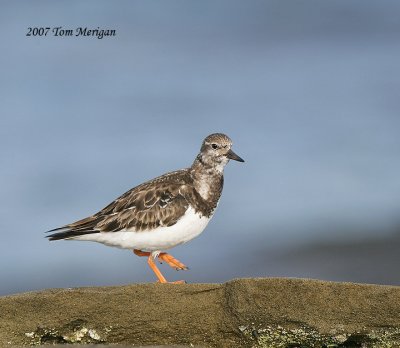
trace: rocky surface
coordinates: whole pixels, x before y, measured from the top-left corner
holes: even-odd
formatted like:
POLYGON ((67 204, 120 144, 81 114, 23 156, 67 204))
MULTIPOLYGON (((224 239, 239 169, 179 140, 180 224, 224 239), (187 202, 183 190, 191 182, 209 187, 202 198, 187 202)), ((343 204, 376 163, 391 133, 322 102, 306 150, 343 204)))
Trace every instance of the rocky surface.
POLYGON ((224 284, 138 284, 125 286, 93 288, 55 289, 19 294, 0 298, 0 346, 20 346, 74 343, 79 344, 90 344, 153 345, 174 345, 211 347, 400 347, 400 287, 328 282, 302 279, 263 278, 233 280, 224 284))

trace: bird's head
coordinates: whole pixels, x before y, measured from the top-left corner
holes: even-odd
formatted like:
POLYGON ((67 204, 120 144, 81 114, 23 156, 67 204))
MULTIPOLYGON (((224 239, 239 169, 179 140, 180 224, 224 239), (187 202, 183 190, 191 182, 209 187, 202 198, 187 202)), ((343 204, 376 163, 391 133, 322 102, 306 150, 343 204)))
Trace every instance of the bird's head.
POLYGON ((228 163, 230 159, 235 160, 241 162, 245 161, 231 150, 232 142, 230 138, 226 135, 221 133, 215 133, 206 137, 203 141, 199 156, 200 161, 209 166, 215 167, 217 170, 222 172, 224 166, 228 163))

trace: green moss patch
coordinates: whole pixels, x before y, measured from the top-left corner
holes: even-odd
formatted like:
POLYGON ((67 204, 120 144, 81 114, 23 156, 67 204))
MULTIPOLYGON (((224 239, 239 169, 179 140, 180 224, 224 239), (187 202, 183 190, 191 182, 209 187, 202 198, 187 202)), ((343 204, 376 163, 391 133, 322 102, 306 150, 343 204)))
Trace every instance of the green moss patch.
POLYGON ((34 332, 25 332, 26 343, 30 345, 55 344, 66 344, 77 343, 81 344, 96 343, 102 343, 106 342, 106 335, 109 329, 105 329, 100 331, 90 327, 85 320, 79 319, 69 322, 69 323, 58 328, 52 327, 38 327, 34 332))
POLYGON ((368 348, 396 348, 400 347, 400 328, 393 328, 374 330, 370 332, 357 332, 352 334, 340 333, 330 335, 322 334, 311 328, 303 326, 298 328, 287 329, 280 326, 260 328, 240 326, 239 329, 248 341, 253 341, 252 348, 346 348, 351 348, 355 347, 368 348))

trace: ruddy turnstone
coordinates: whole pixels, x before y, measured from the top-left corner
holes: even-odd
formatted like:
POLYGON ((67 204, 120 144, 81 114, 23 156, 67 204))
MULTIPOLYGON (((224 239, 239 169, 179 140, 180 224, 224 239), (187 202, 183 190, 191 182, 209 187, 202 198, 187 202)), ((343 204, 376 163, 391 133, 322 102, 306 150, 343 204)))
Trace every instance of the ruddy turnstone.
POLYGON ((200 151, 191 167, 165 174, 133 188, 122 195, 96 214, 70 224, 49 231, 54 233, 48 236, 49 240, 78 240, 99 242, 111 246, 132 250, 137 256, 147 256, 149 265, 161 283, 168 283, 155 264, 154 260, 165 261, 168 265, 177 270, 188 270, 185 265, 164 251, 181 244, 185 243, 199 235, 205 228, 212 217, 217 206, 223 189, 223 171, 226 164, 232 159, 241 162, 245 161, 231 150, 232 142, 230 138, 224 134, 216 133, 208 136, 204 139, 200 151))

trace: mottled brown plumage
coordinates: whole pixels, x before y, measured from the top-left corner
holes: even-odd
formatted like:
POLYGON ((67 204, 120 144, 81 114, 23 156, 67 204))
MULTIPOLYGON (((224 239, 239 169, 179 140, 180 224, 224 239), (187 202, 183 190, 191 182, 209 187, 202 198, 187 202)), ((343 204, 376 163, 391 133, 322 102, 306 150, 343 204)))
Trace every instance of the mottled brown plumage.
POLYGON ((207 136, 202 144, 201 150, 190 168, 184 169, 169 173, 142 184, 128 191, 96 214, 52 231, 59 231, 48 236, 49 240, 68 239, 94 241, 108 245, 132 250, 138 256, 148 256, 148 264, 162 284, 168 282, 154 263, 155 258, 178 270, 188 269, 185 265, 171 255, 160 251, 172 248, 186 242, 198 236, 204 230, 211 218, 218 204, 223 189, 223 171, 226 164, 232 159, 243 162, 244 161, 231 150, 232 142, 225 134, 217 133, 207 136))
POLYGON ((190 206, 202 216, 211 217, 217 205, 222 192, 223 184, 223 168, 230 158, 240 161, 244 161, 230 150, 231 142, 226 135, 219 133, 208 136, 204 141, 199 154, 190 168, 171 172, 144 183, 128 191, 97 213, 86 218, 53 230, 58 232, 48 236, 50 240, 65 239, 86 234, 106 232, 125 231, 140 232, 153 230, 161 226, 172 226, 182 217, 190 206))

